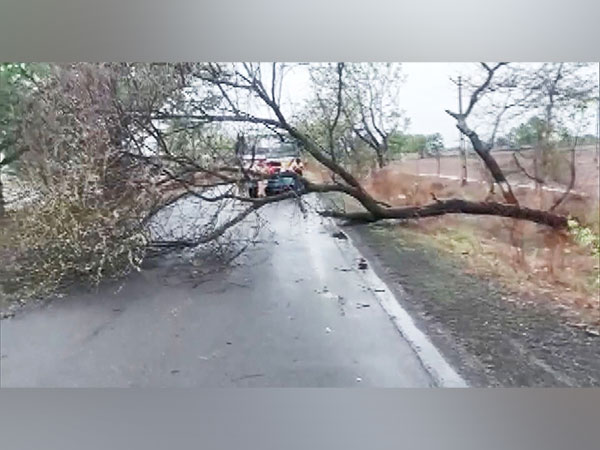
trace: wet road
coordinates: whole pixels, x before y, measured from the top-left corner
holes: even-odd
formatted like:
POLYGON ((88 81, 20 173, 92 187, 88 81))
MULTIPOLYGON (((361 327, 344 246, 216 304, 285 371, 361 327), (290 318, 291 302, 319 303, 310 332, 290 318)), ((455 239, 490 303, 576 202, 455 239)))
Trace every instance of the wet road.
MULTIPOLYGON (((349 239, 335 239, 332 224, 311 213, 304 219, 291 201, 272 205, 261 212, 269 223, 262 227, 256 243, 227 270, 201 276, 196 268, 188 263, 162 262, 133 275, 125 282, 102 287, 98 292, 77 294, 18 314, 1 322, 1 386, 51 386, 84 387, 132 386, 265 387, 424 387, 436 385, 461 385, 461 381, 414 326, 370 267, 359 269, 360 255, 349 239)), ((251 228, 252 221, 242 227, 251 228)))

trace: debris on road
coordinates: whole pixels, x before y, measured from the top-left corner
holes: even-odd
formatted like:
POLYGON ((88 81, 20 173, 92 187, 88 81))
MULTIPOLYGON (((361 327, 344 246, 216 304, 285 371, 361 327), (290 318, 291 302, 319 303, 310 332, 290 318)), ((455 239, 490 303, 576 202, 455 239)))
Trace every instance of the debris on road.
POLYGON ((591 327, 587 323, 583 322, 576 323, 570 322, 566 324, 574 328, 585 331, 588 334, 594 336, 600 336, 600 334, 598 331, 591 327))
POLYGON ((265 374, 259 373, 255 374, 251 374, 240 376, 241 377, 231 379, 232 382, 235 382, 240 381, 245 379, 261 377, 265 376, 265 374))
POLYGON ((340 231, 337 232, 332 234, 332 238, 333 237, 337 239, 347 240, 348 239, 347 235, 340 231))
POLYGON ((14 317, 15 313, 14 311, 8 311, 0 313, 0 319, 5 319, 14 317))
POLYGON ((364 258, 360 258, 359 262, 358 267, 360 270, 366 270, 368 267, 368 265, 365 259, 364 258))
POLYGON ((343 316, 345 316, 345 312, 344 307, 346 303, 346 301, 344 297, 340 295, 337 296, 337 301, 339 306, 340 314, 343 316))
POLYGON ((328 327, 326 327, 325 330, 326 333, 329 334, 333 331, 328 327))

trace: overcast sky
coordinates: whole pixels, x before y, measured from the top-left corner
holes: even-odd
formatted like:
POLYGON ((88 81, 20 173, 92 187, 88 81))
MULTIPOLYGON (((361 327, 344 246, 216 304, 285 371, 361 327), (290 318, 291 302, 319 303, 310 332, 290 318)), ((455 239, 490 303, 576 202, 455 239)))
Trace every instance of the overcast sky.
MULTIPOLYGON (((457 146, 459 138, 459 133, 452 118, 445 113, 445 109, 458 110, 458 94, 457 87, 449 78, 455 79, 458 75, 468 76, 478 69, 474 63, 402 63, 403 72, 406 76, 406 80, 401 91, 399 102, 402 108, 410 119, 409 133, 420 134, 430 134, 438 132, 443 136, 445 145, 449 147, 457 146)), ((289 73, 285 78, 285 90, 290 97, 298 100, 308 94, 308 77, 303 68, 289 73)), ((589 111, 588 125, 581 133, 596 134, 596 109, 589 111)), ((589 75, 598 79, 598 65, 596 64, 589 75)), ((467 102, 468 96, 463 91, 463 102, 467 102)))
POLYGON ((410 120, 409 132, 417 134, 429 134, 437 132, 441 133, 447 146, 457 145, 459 133, 455 125, 455 121, 444 111, 445 109, 458 110, 458 94, 457 87, 449 78, 455 78, 459 74, 465 74, 471 71, 470 67, 463 64, 449 63, 407 63, 402 66, 407 78, 402 90, 401 106, 405 109, 410 120))

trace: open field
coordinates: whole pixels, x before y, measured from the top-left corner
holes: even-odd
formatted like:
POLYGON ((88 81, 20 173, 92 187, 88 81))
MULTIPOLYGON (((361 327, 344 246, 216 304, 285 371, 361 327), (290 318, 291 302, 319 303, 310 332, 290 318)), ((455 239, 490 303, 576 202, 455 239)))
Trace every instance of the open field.
MULTIPOLYGON (((599 186, 598 167, 598 155, 594 146, 577 147, 576 156, 576 176, 573 190, 586 193, 598 197, 599 186)), ((418 175, 438 175, 438 163, 436 158, 426 158, 422 159, 408 158, 402 161, 394 161, 391 166, 399 169, 403 172, 418 175)), ((499 151, 493 153, 498 163, 505 173, 510 182, 517 185, 531 185, 532 181, 520 171, 514 162, 512 152, 506 151, 499 151)), ((470 181, 489 181, 489 176, 480 159, 471 151, 468 160, 467 174, 470 181)), ((459 156, 444 156, 440 158, 439 175, 446 177, 460 177, 461 171, 461 165, 459 156)), ((532 173, 530 159, 532 155, 532 150, 526 150, 519 153, 520 159, 527 170, 532 173)), ((559 188, 569 182, 569 170, 564 170, 562 174, 563 183, 549 183, 549 188, 559 188)), ((568 162, 569 154, 566 149, 561 152, 563 163, 568 162)))

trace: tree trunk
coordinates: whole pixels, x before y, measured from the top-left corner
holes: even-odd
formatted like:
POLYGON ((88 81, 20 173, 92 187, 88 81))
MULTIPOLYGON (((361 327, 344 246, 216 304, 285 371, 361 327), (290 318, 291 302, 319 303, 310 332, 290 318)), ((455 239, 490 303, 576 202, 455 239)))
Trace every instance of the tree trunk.
POLYGON ((379 150, 376 152, 377 158, 378 167, 381 168, 385 167, 386 163, 384 155, 382 151, 380 150, 379 150))
POLYGON ((506 202, 510 204, 518 205, 518 201, 515 196, 503 172, 495 159, 490 153, 488 148, 483 143, 475 132, 468 128, 464 120, 459 120, 457 127, 467 136, 472 144, 475 151, 482 160, 490 172, 495 181, 499 186, 506 202))
POLYGON ((545 180, 545 166, 542 161, 543 153, 542 147, 544 143, 538 142, 534 149, 534 156, 533 163, 534 175, 535 191, 537 198, 538 207, 541 208, 543 207, 543 200, 541 180, 545 180))
POLYGON ((3 192, 3 186, 1 177, 1 173, 0 176, 0 217, 4 216, 5 210, 5 202, 3 192))
POLYGON ((539 188, 540 184, 539 180, 543 179, 542 178, 542 174, 540 169, 541 153, 542 153, 541 148, 542 143, 538 143, 534 148, 534 152, 533 165, 536 188, 539 188))
POLYGON ((383 208, 378 212, 365 212, 347 213, 335 211, 321 211, 320 214, 324 216, 345 219, 360 222, 372 222, 385 219, 415 219, 451 214, 463 214, 486 215, 525 220, 549 226, 556 229, 565 229, 567 225, 567 217, 550 212, 527 208, 512 204, 485 202, 475 202, 459 199, 449 199, 422 206, 418 206, 383 208))
POLYGON ((467 170, 467 166, 466 149, 464 145, 464 141, 461 139, 460 147, 459 152, 460 152, 461 164, 461 185, 463 186, 467 184, 468 175, 467 170))

